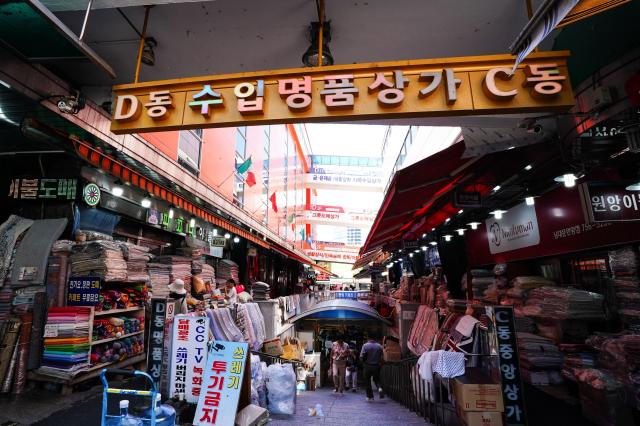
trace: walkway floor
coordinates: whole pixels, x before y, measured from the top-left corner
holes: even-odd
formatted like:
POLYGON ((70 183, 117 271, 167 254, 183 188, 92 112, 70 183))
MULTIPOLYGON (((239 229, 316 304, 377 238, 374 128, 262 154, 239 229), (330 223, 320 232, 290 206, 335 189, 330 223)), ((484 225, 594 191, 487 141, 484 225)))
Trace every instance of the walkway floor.
POLYGON ((424 425, 428 424, 424 420, 398 403, 388 398, 380 399, 376 396, 373 402, 367 402, 364 391, 360 390, 356 393, 346 392, 342 395, 333 394, 332 388, 321 388, 316 391, 303 393, 297 396, 295 415, 271 415, 271 420, 267 425, 272 426, 299 426, 306 425, 355 426, 424 425), (318 403, 322 405, 324 417, 308 417, 308 409, 314 407, 318 403))

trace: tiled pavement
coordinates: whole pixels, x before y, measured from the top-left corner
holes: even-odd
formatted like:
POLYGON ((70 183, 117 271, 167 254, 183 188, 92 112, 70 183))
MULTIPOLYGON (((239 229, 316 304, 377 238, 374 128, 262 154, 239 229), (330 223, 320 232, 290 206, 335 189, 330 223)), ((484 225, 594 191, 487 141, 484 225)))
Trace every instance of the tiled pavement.
POLYGON ((356 393, 346 392, 342 395, 336 395, 332 393, 332 388, 321 388, 316 391, 305 392, 297 396, 295 415, 271 415, 271 420, 267 425, 272 426, 311 426, 315 424, 329 426, 364 426, 419 425, 423 426, 429 424, 424 420, 398 403, 388 398, 380 400, 377 395, 373 402, 367 402, 364 391, 360 390, 356 393), (325 417, 308 417, 308 409, 314 407, 318 403, 322 405, 325 417))

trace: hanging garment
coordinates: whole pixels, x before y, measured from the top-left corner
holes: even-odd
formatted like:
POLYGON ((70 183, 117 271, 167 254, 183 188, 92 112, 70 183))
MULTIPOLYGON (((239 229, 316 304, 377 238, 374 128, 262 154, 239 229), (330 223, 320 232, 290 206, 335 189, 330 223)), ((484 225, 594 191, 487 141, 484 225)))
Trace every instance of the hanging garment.
POLYGON ((0 287, 3 287, 5 279, 8 274, 16 241, 20 236, 32 226, 33 222, 32 220, 22 218, 16 215, 11 215, 0 227, 0 287))
POLYGON ((465 358, 463 353, 447 351, 439 351, 436 363, 432 371, 439 374, 442 378, 454 378, 465 374, 465 358))
POLYGON ((411 352, 418 356, 431 349, 435 335, 437 334, 438 328, 438 316, 435 310, 425 305, 421 305, 418 310, 416 317, 411 329, 407 344, 411 352))

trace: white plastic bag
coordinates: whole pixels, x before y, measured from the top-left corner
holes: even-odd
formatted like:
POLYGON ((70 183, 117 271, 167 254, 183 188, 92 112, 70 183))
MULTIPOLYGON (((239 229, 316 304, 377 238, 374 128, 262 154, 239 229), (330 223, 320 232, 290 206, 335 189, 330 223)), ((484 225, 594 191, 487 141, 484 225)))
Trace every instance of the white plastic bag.
POLYGON ((296 376, 291 364, 272 364, 267 369, 266 381, 268 404, 267 408, 271 414, 295 414, 296 376))

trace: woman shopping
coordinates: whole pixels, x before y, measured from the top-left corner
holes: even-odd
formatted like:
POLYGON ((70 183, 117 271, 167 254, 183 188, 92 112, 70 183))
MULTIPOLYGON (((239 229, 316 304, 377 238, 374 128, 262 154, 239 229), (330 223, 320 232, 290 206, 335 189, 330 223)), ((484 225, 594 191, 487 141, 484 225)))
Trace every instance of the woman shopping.
POLYGON ((332 345, 330 358, 333 375, 334 385, 334 393, 343 393, 345 388, 345 379, 347 364, 347 360, 350 355, 350 348, 344 341, 344 339, 341 335, 332 345))

